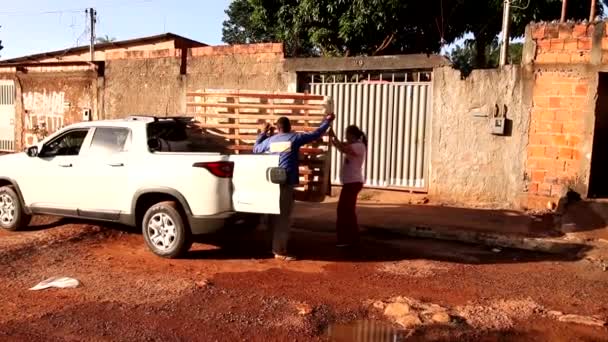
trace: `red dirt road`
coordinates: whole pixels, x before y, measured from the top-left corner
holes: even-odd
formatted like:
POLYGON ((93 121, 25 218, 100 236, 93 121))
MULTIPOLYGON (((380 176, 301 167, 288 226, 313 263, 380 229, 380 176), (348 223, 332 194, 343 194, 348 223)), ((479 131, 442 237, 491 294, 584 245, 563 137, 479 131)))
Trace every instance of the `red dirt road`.
MULTIPOLYGON (((29 231, 16 233, 0 232, 0 341, 80 341, 290 341, 331 340, 326 331, 330 325, 366 320, 394 325, 369 303, 403 296, 452 308, 465 307, 470 316, 455 319, 449 324, 419 326, 406 332, 407 340, 536 341, 608 341, 607 328, 560 322, 536 310, 526 310, 530 306, 608 320, 608 273, 589 261, 506 250, 494 252, 485 247, 416 239, 397 240, 389 235, 366 238, 363 258, 355 258, 334 249, 332 235, 298 229, 292 236, 293 251, 304 260, 284 264, 268 257, 264 230, 247 235, 223 234, 196 246, 185 260, 165 260, 152 255, 145 247, 141 235, 116 226, 100 226, 38 217, 29 231), (75 289, 28 291, 30 287, 51 276, 72 276, 82 281, 83 286, 75 289)), ((355 341, 348 329, 334 340, 355 341)))

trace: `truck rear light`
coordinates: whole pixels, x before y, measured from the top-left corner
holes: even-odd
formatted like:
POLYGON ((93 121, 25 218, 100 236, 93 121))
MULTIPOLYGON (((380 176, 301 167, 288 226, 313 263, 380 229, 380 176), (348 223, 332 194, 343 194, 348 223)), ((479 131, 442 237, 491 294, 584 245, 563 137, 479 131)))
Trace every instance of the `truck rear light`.
POLYGON ((234 162, 200 162, 198 163, 194 163, 193 166, 194 167, 207 169, 210 173, 217 177, 224 178, 232 178, 234 170, 234 162))

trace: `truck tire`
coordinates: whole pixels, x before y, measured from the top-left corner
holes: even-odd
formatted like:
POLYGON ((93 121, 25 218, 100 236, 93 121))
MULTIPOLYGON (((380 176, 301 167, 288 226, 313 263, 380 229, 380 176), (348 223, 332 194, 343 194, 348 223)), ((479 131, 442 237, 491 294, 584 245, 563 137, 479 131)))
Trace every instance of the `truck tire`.
POLYGON ((147 211, 144 216, 142 224, 142 232, 147 246, 156 255, 166 258, 177 258, 184 255, 190 248, 192 244, 191 232, 181 212, 177 203, 172 201, 164 201, 153 205, 147 211))
POLYGON ((31 216, 25 213, 23 205, 18 195, 12 186, 0 187, 0 228, 10 231, 15 231, 19 229, 22 229, 28 226, 31 220, 31 216))

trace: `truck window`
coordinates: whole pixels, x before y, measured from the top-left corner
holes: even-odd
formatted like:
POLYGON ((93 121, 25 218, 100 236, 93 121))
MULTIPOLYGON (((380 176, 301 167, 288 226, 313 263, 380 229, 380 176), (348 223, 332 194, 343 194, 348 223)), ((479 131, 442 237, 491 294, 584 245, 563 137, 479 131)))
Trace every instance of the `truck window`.
POLYGON ((149 123, 147 129, 148 139, 159 139, 160 143, 160 152, 207 152, 228 153, 230 142, 222 137, 208 133, 204 133, 201 129, 197 127, 195 122, 190 122, 168 120, 149 123))
POLYGON ((59 156, 77 156, 88 133, 89 129, 79 129, 70 131, 60 136, 44 145, 39 155, 43 158, 47 158, 59 156))
POLYGON ((122 152, 126 150, 128 137, 129 139, 130 130, 126 128, 100 127, 96 127, 90 146, 90 152, 97 154, 110 154, 122 152))

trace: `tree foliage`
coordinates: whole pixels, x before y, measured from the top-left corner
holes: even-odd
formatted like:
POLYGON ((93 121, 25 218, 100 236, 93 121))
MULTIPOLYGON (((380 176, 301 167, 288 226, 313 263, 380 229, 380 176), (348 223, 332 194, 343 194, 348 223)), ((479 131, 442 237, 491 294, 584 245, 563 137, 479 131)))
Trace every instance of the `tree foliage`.
POLYGON ((117 40, 115 37, 107 36, 109 35, 105 35, 101 37, 99 37, 96 39, 96 43, 103 44, 109 43, 113 42, 117 40))
MULTIPOLYGON (((468 76, 476 66, 477 48, 474 40, 466 40, 463 44, 454 48, 449 55, 450 60, 455 68, 461 71, 463 77, 468 76)), ((500 45, 498 40, 494 39, 492 43, 486 47, 484 54, 487 58, 487 65, 490 67, 495 67, 499 65, 500 45)), ((523 43, 511 43, 509 46, 509 54, 506 61, 510 64, 520 64, 521 62, 523 49, 523 43)))
MULTIPOLYGON (((296 56, 323 55, 328 56, 373 55, 415 53, 438 53, 444 43, 450 43, 470 32, 473 36, 475 49, 473 66, 482 68, 491 65, 489 52, 492 48, 501 29, 503 6, 503 0, 233 0, 226 11, 228 18, 223 24, 223 41, 230 44, 269 42, 284 42, 287 55, 296 56)), ((511 31, 511 38, 520 37, 524 34, 525 27, 530 21, 553 20, 560 17, 562 0, 513 0, 511 31)), ((579 19, 589 17, 589 1, 569 1, 568 18, 579 19)), ((602 3, 608 0, 600 0, 596 12, 602 14, 602 3)))
POLYGON ((230 44, 278 41, 285 43, 287 55, 327 55, 332 56, 396 54, 401 53, 435 52, 440 49, 442 36, 449 41, 455 39, 457 32, 442 32, 435 20, 427 20, 441 14, 440 1, 364 0, 233 0, 226 12, 228 18, 223 25, 223 41, 230 44))
MULTIPOLYGON (((451 8, 453 9, 451 22, 461 34, 472 33, 475 41, 475 58, 473 66, 477 68, 483 68, 491 66, 487 52, 492 45, 496 43, 495 39, 502 29, 503 0, 453 0, 451 8)), ((527 23, 534 21, 546 21, 558 19, 561 15, 562 0, 512 0, 510 38, 523 37, 527 23)), ((567 11, 568 19, 583 19, 588 18, 590 10, 590 1, 569 1, 567 11)), ((603 9, 601 1, 597 1, 596 14, 601 15, 603 9)))

